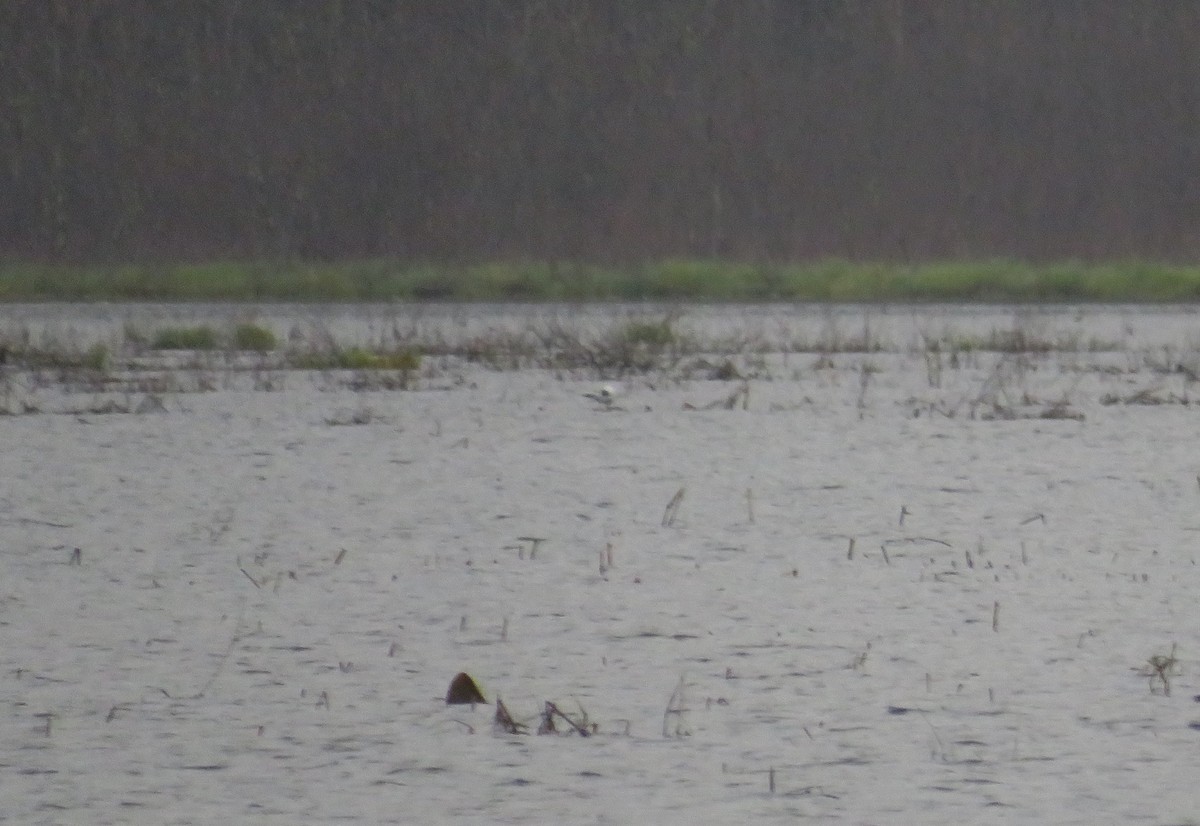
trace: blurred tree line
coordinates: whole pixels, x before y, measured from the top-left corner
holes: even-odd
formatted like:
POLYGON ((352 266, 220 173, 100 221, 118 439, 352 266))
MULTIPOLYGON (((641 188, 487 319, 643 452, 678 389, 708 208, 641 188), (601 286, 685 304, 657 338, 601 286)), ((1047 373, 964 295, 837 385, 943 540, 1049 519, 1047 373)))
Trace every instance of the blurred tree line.
POLYGON ((786 261, 823 256, 896 260, 1004 256, 1029 259, 1137 256, 1170 260, 1200 255, 1200 2, 1160 0, 473 0, 4 0, 0 5, 0 256, 75 261, 282 257, 332 259, 384 255, 415 259, 577 259, 615 263, 674 256, 786 261))

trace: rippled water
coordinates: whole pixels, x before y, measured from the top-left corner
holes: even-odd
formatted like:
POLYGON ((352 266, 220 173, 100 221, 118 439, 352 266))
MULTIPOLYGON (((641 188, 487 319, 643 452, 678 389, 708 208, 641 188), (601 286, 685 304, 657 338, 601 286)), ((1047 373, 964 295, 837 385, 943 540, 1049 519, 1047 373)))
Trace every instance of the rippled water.
MULTIPOLYGON (((1197 531, 1200 526, 1200 413, 1191 402, 1196 318, 1190 308, 899 309, 685 308, 677 324, 712 333, 800 340, 868 328, 889 346, 870 354, 779 353, 755 360, 746 406, 719 404, 741 385, 657 375, 629 378, 613 410, 583 397, 597 377, 530 370, 499 372, 446 362, 409 392, 355 392, 319 373, 286 373, 270 393, 233 383, 213 392, 168 394, 160 415, 61 414, 81 407, 65 388, 37 388, 42 414, 0 417, 0 818, 16 823, 333 823, 717 822, 974 823, 1195 822, 1200 739, 1197 531), (460 669, 534 728, 544 700, 598 725, 594 737, 494 734, 491 706, 446 708, 441 697, 460 669), (974 353, 933 366, 919 345, 929 331, 1010 329, 1016 324, 1081 346, 1042 355, 974 353), (1177 644, 1169 697, 1139 669, 1177 644), (682 677, 685 712, 663 715, 682 677), (671 525, 666 504, 685 490, 671 525)), ((522 309, 269 308, 256 317, 281 329, 313 321, 365 341, 398 322, 440 325, 444 334, 531 323, 522 309)), ((117 335, 130 320, 230 318, 244 309, 8 308, 4 323, 82 339, 117 335)), ((545 308, 574 323, 603 325, 612 309, 545 308)))

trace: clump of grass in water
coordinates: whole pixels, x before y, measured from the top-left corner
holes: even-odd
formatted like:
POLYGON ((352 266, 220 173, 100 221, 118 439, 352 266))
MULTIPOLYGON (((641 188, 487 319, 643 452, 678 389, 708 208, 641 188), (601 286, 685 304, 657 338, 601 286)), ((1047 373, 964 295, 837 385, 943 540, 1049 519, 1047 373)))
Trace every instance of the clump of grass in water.
POLYGON ((356 347, 351 348, 333 353, 334 365, 346 369, 374 369, 380 364, 379 356, 364 348, 356 347))
POLYGON ((1141 675, 1149 678, 1151 693, 1155 693, 1156 680, 1160 686, 1164 696, 1170 696, 1170 677, 1182 674, 1176 654, 1177 646, 1174 642, 1168 655, 1156 654, 1151 656, 1140 670, 1141 675))
POLYGON ((629 346, 644 346, 652 348, 664 348, 676 342, 676 335, 669 318, 657 320, 632 319, 617 330, 616 340, 629 346))
POLYGON ((139 349, 147 348, 150 344, 150 338, 144 330, 131 321, 127 321, 123 326, 122 330, 125 343, 139 349))
POLYGON ((219 346, 219 336, 215 329, 207 325, 188 327, 169 327, 157 329, 152 338, 150 346, 154 349, 163 350, 216 350, 219 346))
POLYGON ((101 373, 106 372, 109 366, 111 357, 108 347, 100 342, 91 346, 82 357, 81 366, 101 373))
POLYGON ((392 352, 377 352, 357 346, 343 349, 339 348, 326 353, 315 352, 296 354, 290 360, 293 366, 302 369, 389 370, 411 372, 420 369, 421 355, 417 350, 409 349, 392 352))
POLYGON ((0 346, 0 364, 14 364, 20 369, 32 370, 43 369, 55 369, 73 371, 81 369, 93 371, 97 373, 106 373, 111 361, 111 352, 105 343, 95 343, 86 350, 80 351, 77 346, 51 340, 40 346, 34 346, 23 342, 11 345, 0 346))
POLYGON ((273 331, 260 325, 249 322, 238 324, 233 331, 233 345, 236 350, 264 353, 274 350, 277 345, 277 339, 273 331))
POLYGON ((368 425, 378 420, 377 416, 370 407, 363 405, 352 411, 339 411, 336 415, 325 420, 328 426, 368 425))
POLYGON ((674 327, 674 318, 670 315, 660 318, 632 318, 612 328, 599 337, 590 340, 573 331, 556 328, 543 335, 543 343, 554 356, 555 365, 563 367, 588 367, 598 370, 601 375, 618 375, 646 372, 667 367, 688 345, 674 327))

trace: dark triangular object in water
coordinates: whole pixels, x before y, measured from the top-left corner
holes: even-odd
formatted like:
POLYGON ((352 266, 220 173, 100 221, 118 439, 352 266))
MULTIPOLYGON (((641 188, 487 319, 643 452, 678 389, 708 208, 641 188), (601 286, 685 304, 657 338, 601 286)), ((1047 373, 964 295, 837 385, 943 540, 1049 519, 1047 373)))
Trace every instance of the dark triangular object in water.
POLYGON ((472 678, 464 672, 460 672, 453 678, 446 695, 446 701, 447 705, 456 704, 483 704, 487 703, 480 690, 472 678))

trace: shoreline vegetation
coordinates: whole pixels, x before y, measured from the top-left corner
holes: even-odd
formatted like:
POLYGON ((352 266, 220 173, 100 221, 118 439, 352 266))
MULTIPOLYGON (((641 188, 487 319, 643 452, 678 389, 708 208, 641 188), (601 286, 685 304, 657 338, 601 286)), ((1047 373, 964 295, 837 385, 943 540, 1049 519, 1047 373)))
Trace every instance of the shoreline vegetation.
MULTIPOLYGON (((1041 312, 1015 307, 973 321, 966 329, 946 320, 942 308, 930 307, 926 318, 907 331, 874 327, 869 306, 847 329, 833 306, 806 312, 807 325, 759 324, 743 329, 689 323, 687 307, 552 308, 548 314, 531 305, 515 308, 509 321, 467 329, 457 308, 445 306, 444 324, 426 315, 426 307, 350 308, 373 317, 358 333, 299 306, 260 319, 259 308, 228 304, 189 322, 187 306, 148 306, 131 315, 100 309, 101 324, 42 323, 15 317, 0 327, 0 417, 48 412, 76 414, 163 412, 166 395, 232 390, 279 391, 297 374, 306 374, 323 388, 365 391, 447 390, 474 384, 469 372, 545 371, 560 380, 634 381, 651 388, 694 381, 727 383, 719 397, 692 403, 696 409, 748 408, 752 383, 815 377, 837 369, 855 377, 860 411, 876 373, 923 365, 929 390, 940 391, 945 377, 970 374, 983 382, 978 394, 949 398, 906 397, 912 414, 1001 418, 1083 418, 1067 393, 1050 396, 1024 384, 1043 359, 1073 373, 1127 376, 1146 368, 1155 376, 1148 387, 1123 378, 1099 399, 1099 404, 1194 404, 1189 389, 1200 374, 1193 350, 1164 345, 1143 349, 1131 344, 1133 329, 1126 319, 1117 334, 1077 326, 1086 313, 1074 307, 1049 311, 1074 320, 1065 328, 1040 323, 1041 312), (801 364, 790 358, 810 354, 801 364)), ((361 424, 375 421, 366 406, 328 423, 361 424)), ((611 391, 585 395, 605 409, 624 409, 611 391)), ((78 306, 65 312, 82 318, 93 311, 78 306)), ((1113 308, 1124 319, 1128 308, 1113 308)))
POLYGON ((342 262, 218 262, 194 264, 79 265, 0 262, 0 302, 144 301, 415 302, 581 302, 680 301, 721 303, 788 302, 1100 302, 1166 303, 1200 301, 1200 265, 1177 265, 1143 261, 1096 263, 1067 262, 1038 264, 999 260, 912 264, 864 263, 833 259, 797 264, 765 264, 677 259, 622 266, 543 262, 463 264, 415 263, 390 258, 342 262))

